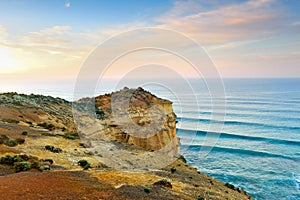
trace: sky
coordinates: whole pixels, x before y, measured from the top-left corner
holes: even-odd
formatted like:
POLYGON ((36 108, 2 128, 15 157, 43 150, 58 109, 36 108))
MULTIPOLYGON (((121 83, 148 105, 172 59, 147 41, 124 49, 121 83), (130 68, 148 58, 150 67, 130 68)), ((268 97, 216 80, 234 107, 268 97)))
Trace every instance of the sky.
MULTIPOLYGON (((29 80, 38 79, 43 80, 72 79, 76 78, 84 62, 97 46, 108 39, 121 33, 139 28, 151 27, 175 31, 192 39, 201 45, 213 62, 221 77, 228 78, 247 78, 300 77, 300 0, 210 0, 132 0, 122 1, 114 0, 110 1, 88 0, 9 0, 0 0, 0 80, 29 80)), ((130 55, 121 63, 116 62, 114 68, 108 71, 108 77, 121 76, 127 68, 137 64, 141 65, 149 63, 149 56, 158 63, 164 62, 172 66, 181 73, 189 77, 189 68, 182 62, 169 55, 165 56, 156 56, 152 51, 145 54, 130 55)), ((171 38, 161 38, 161 42, 177 43, 171 38)), ((126 41, 122 41, 119 45, 126 46, 126 41)), ((181 47, 186 48, 188 52, 190 47, 181 47)), ((131 37, 130 41, 137 38, 131 37)), ((191 54, 196 53, 190 50, 191 54)))

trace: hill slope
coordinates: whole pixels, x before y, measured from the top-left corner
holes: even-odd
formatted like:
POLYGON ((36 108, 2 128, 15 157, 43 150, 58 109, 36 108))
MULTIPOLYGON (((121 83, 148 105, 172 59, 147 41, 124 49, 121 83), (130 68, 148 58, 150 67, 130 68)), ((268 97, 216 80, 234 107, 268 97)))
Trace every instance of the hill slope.
POLYGON ((187 165, 182 157, 175 159, 178 154, 178 141, 176 135, 176 116, 173 111, 171 102, 157 97, 141 88, 135 89, 125 89, 111 94, 101 95, 97 97, 82 99, 76 102, 75 111, 72 107, 72 103, 62 99, 37 95, 25 95, 14 93, 0 94, 0 199, 16 199, 20 197, 27 199, 180 199, 252 199, 245 192, 228 184, 223 183, 199 172, 194 168, 187 165), (150 169, 155 167, 155 159, 148 161, 149 167, 143 162, 134 161, 136 157, 143 158, 157 152, 161 152, 173 158, 173 162, 151 171, 150 169), (96 152, 94 142, 104 142, 115 147, 102 152, 96 152), (126 152, 126 159, 133 159, 132 162, 122 163, 124 159, 119 151, 126 152), (81 123, 78 128, 73 119, 73 111, 81 123), (94 114, 85 113, 90 107, 88 102, 92 102, 94 114), (120 169, 110 161, 120 159, 120 169), (100 130, 95 134, 91 135, 95 123, 100 130), (88 165, 80 166, 83 161, 87 161, 88 165), (135 123, 140 131, 136 131, 135 123), (126 117, 130 116, 130 122, 126 117), (158 130, 152 129, 158 126, 158 130), (113 152, 106 155, 105 152, 113 152), (109 159, 104 158, 111 155, 109 159), (19 174, 14 171, 21 171, 19 174), (147 126, 147 130, 142 128, 147 126), (101 135, 106 135, 104 139, 101 135), (143 170, 133 170, 137 168, 143 170))

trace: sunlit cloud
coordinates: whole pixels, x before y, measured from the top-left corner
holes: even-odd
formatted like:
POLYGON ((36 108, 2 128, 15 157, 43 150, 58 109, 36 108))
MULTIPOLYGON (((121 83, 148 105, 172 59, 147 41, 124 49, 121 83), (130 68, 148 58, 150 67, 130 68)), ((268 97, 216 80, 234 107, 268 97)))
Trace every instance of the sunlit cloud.
POLYGON ((71 27, 69 26, 52 26, 54 27, 46 28, 36 32, 32 32, 32 34, 42 36, 60 35, 64 35, 68 33, 71 29, 71 27))
MULTIPOLYGON (((300 19, 287 12, 287 7, 282 2, 274 0, 224 1, 216 0, 211 1, 193 0, 178 1, 174 0, 171 7, 149 19, 140 18, 119 24, 115 22, 103 25, 97 24, 88 27, 78 21, 78 27, 73 27, 66 24, 40 27, 35 30, 27 30, 27 32, 13 33, 6 27, 0 25, 0 51, 3 57, 0 67, 2 73, 15 73, 20 72, 29 74, 33 72, 42 76, 75 76, 84 60, 95 47, 111 37, 127 31, 145 27, 155 27, 178 31, 200 43, 205 48, 216 64, 223 76, 253 76, 260 73, 264 75, 274 66, 282 65, 291 68, 296 75, 300 71, 296 67, 299 62, 300 42, 295 42, 299 34, 300 19), (290 42, 286 44, 289 38, 290 42)), ((192 53, 194 52, 186 46, 171 38, 154 38, 160 41, 162 45, 176 43, 192 53)), ((134 41, 138 42, 139 37, 132 37, 132 40, 120 41, 120 45, 125 46, 134 41)), ((171 60, 166 62, 175 67, 180 67, 178 62, 171 60)), ((67 0, 64 7, 69 8, 72 4, 67 0)), ((130 68, 133 63, 126 61, 125 65, 130 68)), ((282 70, 278 67, 278 75, 282 70)), ((116 72, 111 71, 111 76, 116 72)))
POLYGON ((6 40, 7 36, 8 36, 6 28, 4 28, 1 24, 0 26, 0 40, 6 40))
POLYGON ((270 6, 273 2, 273 0, 257 0, 255 1, 249 1, 241 3, 232 4, 208 10, 204 10, 200 7, 198 11, 194 11, 196 7, 194 2, 182 4, 175 4, 173 9, 157 20, 161 23, 160 27, 167 27, 184 32, 200 41, 202 44, 214 44, 227 41, 231 43, 235 40, 252 39, 260 37, 268 32, 277 28, 280 21, 276 21, 280 16, 281 12, 275 14, 270 6), (185 15, 180 14, 176 16, 177 10, 192 10, 195 12, 185 15), (176 8, 177 6, 181 7, 176 8))

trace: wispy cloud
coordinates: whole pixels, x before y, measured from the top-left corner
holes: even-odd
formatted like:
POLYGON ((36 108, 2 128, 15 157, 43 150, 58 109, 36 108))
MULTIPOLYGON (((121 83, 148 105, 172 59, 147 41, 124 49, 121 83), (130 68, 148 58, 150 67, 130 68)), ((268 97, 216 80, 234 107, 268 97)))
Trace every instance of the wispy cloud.
MULTIPOLYGON (((31 70, 35 69, 35 70, 43 68, 45 70, 45 66, 52 66, 47 68, 48 71, 54 70, 50 73, 54 73, 63 67, 70 70, 79 67, 84 58, 88 53, 90 49, 86 47, 77 40, 77 34, 71 32, 71 26, 55 26, 53 27, 45 28, 35 32, 31 32, 27 34, 17 36, 13 36, 8 40, 0 40, 0 48, 5 49, 5 52, 13 52, 9 56, 11 68, 18 69, 25 69, 25 67, 19 67, 20 66, 31 66, 27 68, 31 70), (18 65, 17 67, 16 62, 18 65)), ((4 27, 0 27, 0 37, 7 37, 9 34, 4 27)), ((5 67, 3 61, 0 67, 5 67)), ((7 54, 6 54, 6 61, 8 58, 7 54)))
POLYGON ((225 42, 229 42, 231 43, 236 40, 243 40, 248 39, 252 40, 262 36, 273 30, 278 30, 278 25, 280 26, 281 11, 277 9, 275 13, 273 9, 270 5, 276 2, 273 0, 255 0, 253 1, 249 1, 242 3, 231 4, 207 10, 203 10, 203 8, 195 6, 196 5, 194 1, 185 4, 179 3, 175 3, 173 9, 158 19, 158 22, 161 23, 160 27, 168 27, 188 34, 205 44, 213 44, 225 42), (193 10, 193 12, 182 15, 185 10, 193 10), (183 11, 181 13, 177 10, 183 11))
POLYGON ((8 34, 7 35, 7 31, 6 28, 1 25, 0 26, 0 40, 5 40, 6 39, 8 34))
POLYGON ((46 28, 36 32, 32 32, 32 34, 42 36, 60 35, 64 35, 68 33, 71 29, 71 27, 69 26, 52 26, 54 27, 46 28))

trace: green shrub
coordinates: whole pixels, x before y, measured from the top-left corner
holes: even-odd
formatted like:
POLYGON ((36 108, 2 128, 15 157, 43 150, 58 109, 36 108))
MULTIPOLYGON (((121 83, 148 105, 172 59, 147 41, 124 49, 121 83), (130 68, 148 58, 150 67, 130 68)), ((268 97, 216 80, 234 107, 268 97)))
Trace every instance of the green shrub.
POLYGON ((175 173, 176 172, 176 168, 174 167, 171 168, 171 173, 175 173))
POLYGON ((200 200, 204 200, 206 199, 202 196, 198 196, 198 198, 196 199, 200 200))
POLYGON ((17 173, 22 171, 26 171, 30 169, 31 166, 30 163, 23 161, 21 162, 17 162, 13 165, 15 166, 13 167, 15 172, 17 173))
POLYGON ((144 190, 144 192, 149 193, 151 192, 151 188, 147 187, 145 187, 144 190))
POLYGON ((188 163, 187 162, 183 155, 180 155, 178 158, 178 160, 180 160, 184 162, 184 163, 188 163))
POLYGON ((22 160, 27 161, 30 159, 30 156, 29 156, 25 154, 21 154, 17 156, 20 157, 22 160))
POLYGON ((82 166, 82 167, 88 164, 88 161, 84 160, 80 160, 79 162, 78 160, 78 165, 82 166))
POLYGON ((40 171, 42 171, 42 168, 40 167, 40 163, 36 161, 34 161, 33 163, 32 161, 31 168, 36 169, 40 171))
POLYGON ((14 158, 13 157, 9 155, 5 155, 5 156, 0 158, 0 164, 13 165, 14 163, 14 158))
POLYGON ((22 159, 23 158, 19 156, 21 155, 14 155, 13 158, 14 163, 19 162, 25 161, 22 159))
POLYGON ((78 139, 79 139, 79 137, 78 133, 70 133, 72 134, 68 133, 65 133, 63 137, 67 139, 73 140, 78 139))
POLYGON ((56 127, 52 124, 48 124, 44 122, 45 123, 39 123, 38 126, 42 127, 49 130, 54 130, 55 128, 56 127))
POLYGON ((41 163, 48 162, 51 164, 55 163, 54 162, 53 159, 47 158, 43 159, 40 160, 41 163))
POLYGON ((84 160, 80 160, 79 162, 78 160, 78 165, 79 165, 85 170, 89 169, 90 167, 91 169, 90 163, 87 162, 89 161, 84 160))
POLYGON ((226 184, 225 182, 225 186, 231 189, 235 190, 235 186, 227 182, 226 184))
POLYGON ((153 185, 167 187, 168 188, 172 188, 172 186, 171 182, 170 182, 165 179, 161 179, 163 180, 160 180, 154 183, 153 185))
POLYGON ((9 119, 2 119, 3 122, 5 122, 13 124, 18 124, 19 122, 19 120, 9 119))
POLYGON ((22 130, 22 135, 25 135, 25 137, 28 133, 25 129, 23 132, 22 130))
POLYGON ((53 146, 49 145, 47 145, 46 144, 45 149, 55 153, 61 153, 62 151, 62 149, 61 148, 57 148, 53 146))
POLYGON ((4 141, 4 143, 6 146, 13 147, 17 145, 17 142, 14 140, 8 140, 4 141))
POLYGON ((89 162, 87 165, 83 166, 84 171, 85 170, 87 170, 92 167, 90 166, 89 162))
POLYGON ((67 139, 74 140, 75 138, 75 136, 67 134, 66 134, 63 136, 67 139))
POLYGON ((50 166, 48 165, 43 165, 42 169, 45 170, 51 170, 50 166))

